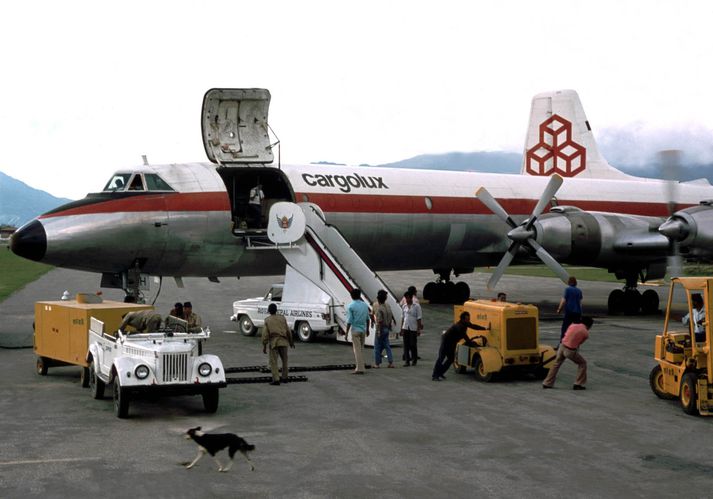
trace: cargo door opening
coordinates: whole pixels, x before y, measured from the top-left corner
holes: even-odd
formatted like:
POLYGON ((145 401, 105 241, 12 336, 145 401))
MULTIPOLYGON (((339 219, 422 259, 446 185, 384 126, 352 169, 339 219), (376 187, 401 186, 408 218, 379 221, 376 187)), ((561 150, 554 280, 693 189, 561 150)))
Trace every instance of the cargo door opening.
POLYGON ((266 234, 270 207, 275 203, 281 201, 294 202, 294 193, 288 180, 282 171, 272 167, 263 167, 252 166, 248 167, 224 167, 216 169, 226 185, 231 205, 232 231, 234 235, 239 236, 266 234), (262 196, 255 196, 257 185, 261 186, 262 196))

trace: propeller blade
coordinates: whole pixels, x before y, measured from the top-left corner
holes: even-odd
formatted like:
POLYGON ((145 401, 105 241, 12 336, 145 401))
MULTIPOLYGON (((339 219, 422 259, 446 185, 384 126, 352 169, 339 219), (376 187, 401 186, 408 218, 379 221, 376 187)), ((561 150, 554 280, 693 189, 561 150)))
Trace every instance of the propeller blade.
POLYGON ((517 242, 513 242, 510 246, 508 250, 503 256, 497 267, 493 272, 487 284, 487 289, 493 290, 495 286, 502 276, 507 268, 514 258, 521 244, 522 243, 517 242))
POLYGON ((561 186, 563 182, 563 178, 559 175, 555 174, 551 176, 549 181, 538 202, 538 203, 533 211, 532 216, 536 217, 539 216, 545 207, 555 195, 558 190, 561 186))
POLYGON ((680 176, 681 150, 663 150, 658 152, 659 158, 659 165, 661 169, 661 178, 665 179, 664 192, 670 216, 676 211, 676 197, 680 176))
POLYGON ((671 252, 667 258, 667 274, 671 277, 681 276, 683 272, 683 259, 679 250, 679 242, 687 236, 690 229, 685 221, 673 216, 677 209, 677 194, 681 171, 681 160, 682 150, 663 150, 658 152, 661 177, 665 179, 664 188, 664 193, 670 217, 657 230, 671 241, 671 252))
POLYGON ((526 230, 530 230, 537 218, 554 196, 562 184, 564 179, 560 176, 555 174, 551 176, 549 181, 529 219, 526 226, 526 230))
POLYGON ((564 283, 568 283, 569 275, 567 272, 541 245, 531 238, 527 242, 535 251, 540 260, 561 279, 564 283))
POLYGON ((475 194, 477 198, 497 216, 512 228, 515 228, 517 225, 498 202, 484 187, 480 187, 475 194))

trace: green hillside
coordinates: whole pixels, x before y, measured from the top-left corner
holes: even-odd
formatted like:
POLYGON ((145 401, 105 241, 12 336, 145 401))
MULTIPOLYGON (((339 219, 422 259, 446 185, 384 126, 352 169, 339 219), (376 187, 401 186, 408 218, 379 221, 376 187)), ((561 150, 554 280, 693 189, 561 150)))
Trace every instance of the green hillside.
POLYGON ((54 267, 44 264, 35 262, 21 258, 12 253, 7 246, 0 246, 0 302, 4 300, 10 295, 27 284, 34 281, 54 267))

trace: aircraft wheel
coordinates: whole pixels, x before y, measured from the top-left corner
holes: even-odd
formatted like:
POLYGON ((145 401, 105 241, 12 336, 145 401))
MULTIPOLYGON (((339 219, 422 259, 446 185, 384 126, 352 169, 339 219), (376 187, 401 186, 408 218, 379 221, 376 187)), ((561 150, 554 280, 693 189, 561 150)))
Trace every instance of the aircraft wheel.
POLYGON ((470 296, 470 289, 467 283, 461 281, 455 284, 455 303, 461 304, 468 300, 470 296))
POLYGON ((437 284, 434 282, 429 282, 424 286, 423 291, 423 295, 424 300, 429 300, 427 301, 432 302, 435 298, 437 290, 437 284))
POLYGON ((36 360, 36 370, 37 374, 44 376, 47 375, 48 369, 48 363, 46 358, 39 356, 36 360))
POLYGON ((608 301, 608 315, 616 315, 620 314, 624 311, 626 299, 624 291, 620 289, 615 289, 609 294, 608 301))
POLYGON ((634 289, 630 289, 625 291, 625 302, 624 307, 627 315, 634 315, 638 314, 641 308, 642 298, 641 294, 638 290, 634 289))
POLYGON ((219 403, 219 392, 218 388, 211 388, 202 393, 202 397, 205 411, 209 413, 214 413, 217 411, 219 403))
POLYGON ((241 333, 245 336, 253 336, 257 333, 257 328, 255 328, 253 323, 248 316, 243 314, 238 317, 238 322, 241 333))
POLYGON ((663 380, 663 373, 660 365, 656 365, 652 370, 649 376, 649 380, 650 386, 652 390, 656 396, 662 399, 674 399, 675 397, 665 391, 663 380))
POLYGON ((123 419, 128 417, 130 397, 127 388, 121 387, 118 379, 115 379, 113 383, 113 399, 115 412, 118 417, 123 419))
POLYGON ((697 402, 697 379, 695 373, 686 373, 682 379, 680 393, 680 402, 683 410, 686 414, 693 415, 698 415, 697 402))
POLYGON ((295 327, 297 334, 298 339, 302 342, 310 342, 314 340, 316 335, 308 322, 304 321, 305 322, 299 322, 295 327))
POLYGON ((651 289, 649 289, 644 291, 641 297, 641 310, 643 314, 649 314, 647 315, 656 314, 659 310, 659 296, 657 292, 651 289))
POLYGON ((478 381, 485 382, 491 382, 493 375, 493 373, 486 373, 481 357, 478 355, 474 357, 473 364, 474 371, 475 377, 478 381))
POLYGON ((443 303, 452 304, 456 302, 457 297, 456 284, 451 281, 447 281, 444 286, 443 303))
POLYGON ((104 396, 105 384, 102 380, 97 377, 93 361, 90 361, 90 364, 88 368, 89 374, 88 373, 90 393, 94 399, 102 399, 104 396))

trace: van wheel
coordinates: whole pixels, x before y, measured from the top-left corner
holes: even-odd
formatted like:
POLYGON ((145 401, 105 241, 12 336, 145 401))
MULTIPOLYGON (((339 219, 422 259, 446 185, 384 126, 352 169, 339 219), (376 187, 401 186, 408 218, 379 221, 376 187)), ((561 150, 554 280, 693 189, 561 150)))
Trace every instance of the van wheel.
POLYGON ((120 386, 118 379, 115 379, 113 383, 113 399, 115 412, 118 417, 123 419, 128 417, 129 405, 130 399, 128 391, 126 388, 120 386))
POLYGON ((298 339, 302 342, 310 342, 314 340, 316 335, 308 322, 299 322, 295 328, 297 333, 298 339))
POLYGON ((89 374, 88 373, 89 382, 89 386, 91 394, 94 399, 102 399, 104 396, 105 384, 102 380, 97 377, 95 367, 92 359, 88 368, 89 374))
POLYGON ((43 357, 39 356, 41 357, 37 357, 36 364, 36 370, 37 374, 44 376, 47 375, 48 369, 48 364, 47 360, 43 357))
POLYGON ((217 411, 219 403, 219 393, 218 388, 210 388, 202 393, 202 397, 205 411, 209 413, 214 413, 217 411))
POLYGON ((650 386, 654 394, 658 397, 662 399, 672 399, 676 397, 666 392, 664 386, 663 377, 663 373, 660 365, 656 365, 652 370, 649 376, 649 380, 650 386))
POLYGON ((251 319, 246 315, 240 315, 238 318, 239 328, 241 332, 244 336, 254 336, 257 331, 251 319))
POLYGON ((479 355, 474 358, 473 363, 475 377, 478 381, 485 382, 491 382, 493 375, 493 373, 486 373, 481 357, 479 355))
POLYGON ((697 379, 694 373, 686 373, 683 377, 680 392, 680 402, 683 410, 686 414, 693 415, 698 414, 697 403, 697 379))
POLYGON ((80 383, 82 388, 86 388, 89 387, 89 372, 88 367, 82 367, 80 378, 80 383))

